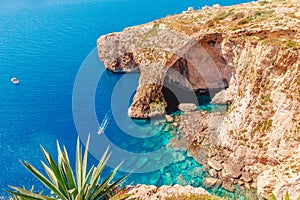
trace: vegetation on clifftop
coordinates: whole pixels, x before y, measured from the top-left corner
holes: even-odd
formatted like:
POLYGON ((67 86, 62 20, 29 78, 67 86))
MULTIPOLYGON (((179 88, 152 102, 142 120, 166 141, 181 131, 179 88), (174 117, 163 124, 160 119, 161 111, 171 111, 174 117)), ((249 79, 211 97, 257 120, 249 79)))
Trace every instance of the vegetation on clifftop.
POLYGON ((181 14, 167 17, 156 21, 156 23, 166 24, 168 28, 184 33, 193 37, 197 37, 197 35, 204 33, 228 33, 249 32, 249 34, 243 34, 243 36, 256 41, 266 43, 270 45, 282 46, 282 48, 300 49, 299 31, 297 33, 297 26, 300 22, 299 5, 295 2, 293 4, 291 0, 279 0, 275 1, 261 1, 250 3, 245 6, 242 4, 234 6, 222 7, 216 5, 212 7, 203 7, 202 10, 184 12, 184 15, 181 14), (292 4, 294 7, 287 6, 287 4, 292 4), (287 30, 284 32, 278 32, 280 30, 287 30), (256 30, 256 34, 250 33, 256 30), (285 33, 290 32, 289 35, 285 33))

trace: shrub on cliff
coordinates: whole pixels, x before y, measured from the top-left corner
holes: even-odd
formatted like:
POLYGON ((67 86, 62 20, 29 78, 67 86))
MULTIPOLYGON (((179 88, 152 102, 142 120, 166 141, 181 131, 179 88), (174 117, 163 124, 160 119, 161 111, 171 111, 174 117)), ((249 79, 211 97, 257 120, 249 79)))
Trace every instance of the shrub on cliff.
POLYGON ((15 199, 22 200, 28 199, 47 200, 54 200, 58 199, 65 200, 94 200, 117 199, 123 199, 127 196, 118 196, 112 197, 116 188, 127 176, 124 177, 111 184, 110 183, 122 163, 115 168, 111 173, 103 182, 99 184, 100 176, 110 157, 107 149, 98 163, 97 167, 92 166, 87 173, 87 167, 88 149, 90 137, 88 137, 84 154, 82 158, 82 148, 78 137, 76 149, 76 167, 75 176, 74 174, 69 161, 67 150, 63 146, 63 152, 58 142, 57 141, 58 163, 56 163, 50 154, 42 147, 42 151, 46 160, 47 164, 42 161, 42 164, 48 177, 45 176, 29 163, 24 161, 20 161, 34 176, 50 190, 53 195, 49 196, 46 196, 41 193, 36 193, 32 190, 27 190, 19 187, 9 186, 16 191, 6 191, 14 195, 15 199))

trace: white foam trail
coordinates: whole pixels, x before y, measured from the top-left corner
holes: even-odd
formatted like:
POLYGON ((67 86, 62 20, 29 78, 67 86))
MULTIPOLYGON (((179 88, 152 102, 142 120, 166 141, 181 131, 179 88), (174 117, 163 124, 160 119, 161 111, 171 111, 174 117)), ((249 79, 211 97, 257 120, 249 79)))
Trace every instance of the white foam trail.
POLYGON ((102 121, 100 126, 98 130, 98 134, 100 135, 104 133, 106 128, 107 128, 108 125, 112 115, 112 113, 110 109, 106 114, 103 120, 102 121))

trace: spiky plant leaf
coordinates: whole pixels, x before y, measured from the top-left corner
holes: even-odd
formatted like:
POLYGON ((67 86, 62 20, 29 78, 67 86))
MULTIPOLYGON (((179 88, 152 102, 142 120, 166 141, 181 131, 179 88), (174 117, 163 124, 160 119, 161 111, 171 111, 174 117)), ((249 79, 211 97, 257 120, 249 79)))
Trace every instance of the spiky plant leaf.
POLYGON ((42 195, 41 193, 37 194, 33 190, 29 191, 21 188, 11 187, 11 188, 17 191, 7 191, 23 200, 31 199, 50 200, 56 199, 65 200, 100 200, 111 196, 112 192, 117 185, 121 183, 128 176, 125 176, 112 184, 110 184, 111 181, 120 167, 122 163, 116 167, 104 181, 103 183, 99 184, 100 176, 110 157, 111 153, 108 153, 109 148, 107 148, 96 167, 93 166, 87 171, 88 149, 89 145, 90 137, 89 135, 83 157, 82 156, 82 148, 78 137, 76 148, 76 164, 75 162, 76 170, 74 174, 71 166, 66 148, 61 149, 58 140, 57 142, 58 162, 56 163, 50 154, 42 147, 41 148, 47 163, 42 162, 45 171, 49 178, 46 177, 34 167, 30 164, 24 161, 20 162, 49 189, 56 196, 55 198, 42 195))
POLYGON ((289 193, 287 192, 286 191, 285 200, 290 200, 289 193))
MULTIPOLYGON (((92 196, 91 198, 92 200, 96 199, 99 195, 102 196, 107 194, 106 190, 109 185, 110 181, 112 180, 120 166, 121 166, 122 163, 120 163, 110 174, 105 180, 102 184, 98 185, 100 186, 97 190, 92 196)), ((109 191, 108 189, 107 191, 109 191)))
POLYGON ((56 199, 51 197, 45 196, 40 193, 37 194, 33 192, 33 190, 28 191, 25 189, 12 186, 8 186, 11 188, 15 190, 16 191, 10 191, 8 190, 6 191, 18 197, 22 197, 23 199, 30 200, 56 200, 56 199))
POLYGON ((57 183, 56 187, 60 188, 61 193, 63 193, 66 197, 70 196, 68 194, 68 190, 66 186, 66 183, 63 177, 62 178, 61 170, 60 172, 59 167, 55 162, 51 155, 41 146, 42 151, 46 160, 47 161, 49 166, 54 174, 56 178, 56 183, 57 183))
POLYGON ((78 137, 77 141, 76 152, 76 172, 77 186, 79 190, 79 195, 81 195, 80 191, 82 180, 82 150, 80 145, 80 141, 78 137))
MULTIPOLYGON (((66 178, 66 182, 68 183, 69 187, 69 189, 73 189, 77 187, 76 182, 72 168, 70 164, 67 151, 65 147, 63 147, 64 149, 64 151, 63 151, 61 159, 62 159, 62 164, 61 169, 64 173, 66 178)), ((58 145, 59 147, 59 142, 58 145)))
POLYGON ((34 167, 30 164, 24 161, 21 161, 21 162, 33 175, 37 177, 39 181, 40 181, 47 187, 52 191, 60 198, 63 200, 68 198, 62 193, 58 187, 57 187, 50 181, 40 172, 34 167))

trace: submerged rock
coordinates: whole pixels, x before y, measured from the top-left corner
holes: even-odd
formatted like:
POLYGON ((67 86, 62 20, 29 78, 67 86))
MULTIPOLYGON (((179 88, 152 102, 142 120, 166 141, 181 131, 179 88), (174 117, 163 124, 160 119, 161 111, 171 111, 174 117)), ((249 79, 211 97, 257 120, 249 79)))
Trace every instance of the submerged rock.
POLYGON ((155 143, 148 138, 147 138, 144 143, 144 146, 150 149, 152 149, 155 145, 155 143))
POLYGON ((188 182, 182 174, 179 174, 176 179, 177 183, 180 185, 184 186, 188 185, 188 182))
POLYGON ((174 152, 173 155, 173 163, 178 163, 183 162, 186 158, 183 153, 179 152, 174 152))
POLYGON ((162 180, 164 185, 173 185, 173 179, 171 173, 166 173, 162 175, 162 180))
POLYGON ((218 179, 212 178, 205 178, 203 179, 203 183, 205 187, 206 188, 210 188, 214 186, 217 182, 218 179))
POLYGON ((235 190, 234 185, 230 184, 232 183, 224 182, 223 180, 222 187, 226 190, 232 192, 236 191, 235 190))
POLYGON ((143 167, 148 161, 148 157, 140 157, 136 162, 134 167, 137 169, 139 169, 143 167))
POLYGON ((164 129, 165 132, 169 132, 172 128, 172 125, 171 124, 167 124, 164 129))
POLYGON ((199 167, 195 167, 195 168, 189 171, 188 174, 190 176, 194 178, 197 178, 202 177, 203 170, 199 167))
POLYGON ((157 184, 161 176, 160 172, 156 172, 155 174, 154 172, 150 179, 150 183, 154 185, 158 185, 157 184))

